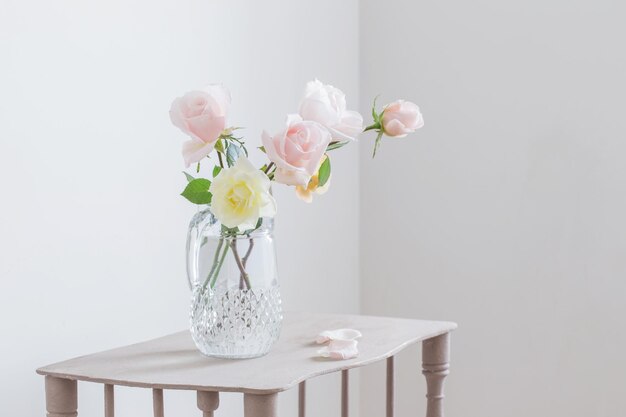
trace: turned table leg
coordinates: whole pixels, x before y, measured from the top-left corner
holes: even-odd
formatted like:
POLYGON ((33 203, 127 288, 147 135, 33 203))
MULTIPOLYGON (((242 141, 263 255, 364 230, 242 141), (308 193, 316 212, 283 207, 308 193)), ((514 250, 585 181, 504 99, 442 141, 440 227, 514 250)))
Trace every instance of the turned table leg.
POLYGON ((244 417, 277 417, 277 393, 271 394, 244 394, 244 417))
POLYGON ((200 410, 203 411, 203 417, 214 417, 214 412, 219 406, 219 392, 197 391, 197 405, 200 410))
POLYGON ((341 417, 349 417, 349 370, 343 370, 341 374, 341 417))
POLYGON ((395 394, 394 389, 395 382, 394 371, 394 360, 395 362, 394 356, 387 358, 386 388, 386 417, 394 417, 395 394))
POLYGON ((306 417, 306 381, 307 380, 303 381, 299 384, 298 405, 298 417, 306 417))
POLYGON ((429 339, 423 341, 422 357, 423 365, 423 373, 426 379, 427 385, 427 408, 426 417, 444 417, 443 404, 444 393, 443 392, 444 379, 449 373, 450 334, 446 333, 439 336, 429 339))
POLYGON ((105 409, 105 417, 114 417, 114 386, 109 384, 105 384, 104 387, 105 409))
POLYGON ((157 388, 153 389, 153 413, 154 417, 164 417, 164 405, 163 390, 161 389, 155 389, 157 388))
POLYGON ((48 417, 77 417, 77 381, 47 376, 45 378, 46 408, 48 417))

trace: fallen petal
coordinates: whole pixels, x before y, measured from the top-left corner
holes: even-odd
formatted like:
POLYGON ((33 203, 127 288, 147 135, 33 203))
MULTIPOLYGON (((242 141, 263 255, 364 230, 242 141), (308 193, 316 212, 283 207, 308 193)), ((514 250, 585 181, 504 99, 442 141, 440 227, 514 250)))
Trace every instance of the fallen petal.
POLYGON ((316 337, 316 343, 321 344, 334 340, 352 340, 360 338, 362 335, 360 331, 353 329, 337 329, 335 330, 326 330, 322 332, 316 337))
POLYGON ((350 359, 358 356, 358 351, 357 347, 358 341, 354 340, 333 340, 326 346, 325 346, 318 351, 318 354, 323 357, 340 360, 350 359))

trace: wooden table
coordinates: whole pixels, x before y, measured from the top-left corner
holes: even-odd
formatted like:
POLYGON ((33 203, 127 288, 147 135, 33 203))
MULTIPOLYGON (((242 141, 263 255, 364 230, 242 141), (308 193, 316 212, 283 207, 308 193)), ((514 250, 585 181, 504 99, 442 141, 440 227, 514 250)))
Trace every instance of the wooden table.
POLYGON ((411 344, 422 341, 422 368, 427 381, 427 417, 443 417, 443 381, 449 370, 450 332, 457 327, 455 323, 352 315, 321 314, 286 312, 280 339, 267 356, 245 360, 231 360, 206 357, 196 350, 188 330, 141 343, 80 357, 40 368, 37 373, 45 376, 46 406, 49 417, 77 417, 77 380, 104 384, 105 406, 105 417, 114 417, 114 385, 149 388, 153 390, 154 417, 164 417, 163 389, 197 390, 197 404, 204 417, 212 417, 219 404, 219 392, 243 392, 245 417, 276 417, 277 393, 299 386, 299 417, 305 417, 306 404, 306 379, 333 372, 342 372, 342 417, 348 417, 348 396, 349 370, 383 360, 387 361, 386 387, 387 417, 392 417, 394 412, 394 355, 411 344), (359 357, 347 360, 331 360, 318 357, 317 350, 321 347, 313 342, 317 334, 325 329, 352 328, 360 330, 363 335, 359 342, 359 357))

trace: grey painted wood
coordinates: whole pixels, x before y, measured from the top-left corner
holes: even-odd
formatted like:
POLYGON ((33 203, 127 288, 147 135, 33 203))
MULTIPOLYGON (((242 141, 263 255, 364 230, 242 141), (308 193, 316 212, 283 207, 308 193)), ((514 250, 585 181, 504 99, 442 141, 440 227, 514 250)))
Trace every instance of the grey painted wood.
POLYGON ((392 357, 387 358, 386 369, 386 417, 394 417, 395 394, 395 390, 394 383, 395 385, 394 368, 394 356, 390 356, 392 357))
POLYGON ((343 370, 341 376, 341 417, 348 417, 349 415, 349 370, 343 370))
POLYGON ((426 417, 444 417, 443 405, 444 393, 443 389, 444 385, 444 379, 449 373, 450 338, 450 334, 446 333, 430 339, 424 340, 422 351, 423 372, 427 382, 427 408, 426 417))
POLYGON ((46 408, 48 417, 77 417, 77 381, 47 376, 46 375, 45 382, 46 408))
POLYGON ((104 387, 104 399, 105 417, 114 417, 114 386, 107 383, 104 387))
POLYGON ((287 390, 305 380, 316 376, 363 366, 389 357, 411 344, 449 332, 457 327, 456 323, 366 316, 301 313, 286 313, 280 339, 267 356, 248 360, 229 360, 204 357, 195 348, 188 331, 181 332, 150 341, 77 358, 40 368, 36 371, 42 375, 119 385, 165 389, 185 389, 201 391, 232 391, 256 394, 268 394, 287 390), (360 330, 363 335, 359 344, 359 357, 347 360, 335 360, 319 358, 317 354, 319 347, 312 342, 321 331, 339 328, 352 328, 360 330))
POLYGON ((164 411, 163 390, 161 389, 153 389, 153 409, 154 417, 164 417, 164 411))
POLYGON ((305 417, 306 415, 306 381, 302 381, 299 385, 298 400, 298 417, 305 417))
POLYGON ((218 409, 219 405, 219 392, 197 391, 197 405, 199 409, 203 411, 203 417, 214 417, 214 411, 218 409))
POLYGON ((272 393, 270 394, 244 394, 244 417, 277 417, 277 393, 272 393))

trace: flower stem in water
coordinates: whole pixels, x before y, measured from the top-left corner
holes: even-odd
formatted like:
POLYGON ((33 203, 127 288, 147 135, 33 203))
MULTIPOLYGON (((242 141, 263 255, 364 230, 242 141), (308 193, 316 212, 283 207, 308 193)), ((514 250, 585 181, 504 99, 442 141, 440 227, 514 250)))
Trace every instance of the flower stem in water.
POLYGON ((218 276, 229 248, 227 244, 224 248, 223 252, 216 269, 210 285, 212 290, 214 287, 218 276))
POLYGON ((203 289, 206 288, 207 283, 211 281, 210 280, 217 266, 218 259, 220 250, 221 250, 223 243, 223 239, 220 239, 214 255, 214 257, 211 269, 206 279, 203 283, 203 289))
POLYGON ((231 242, 231 246, 235 260, 248 290, 251 289, 251 285, 249 279, 249 277, 247 273, 240 257, 238 253, 237 246, 237 239, 233 238, 231 242))

